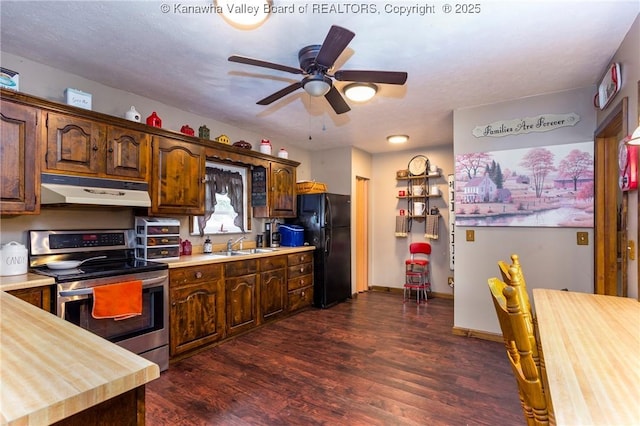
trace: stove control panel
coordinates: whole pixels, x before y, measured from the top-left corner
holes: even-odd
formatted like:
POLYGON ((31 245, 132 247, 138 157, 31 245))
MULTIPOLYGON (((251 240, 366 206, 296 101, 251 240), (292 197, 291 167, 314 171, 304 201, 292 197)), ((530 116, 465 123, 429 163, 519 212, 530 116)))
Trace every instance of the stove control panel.
POLYGON ((43 255, 69 253, 75 253, 80 251, 113 250, 131 249, 135 248, 135 235, 134 230, 65 230, 63 231, 29 231, 30 251, 30 255, 43 255))
POLYGON ((90 233, 68 234, 55 234, 49 236, 49 245, 51 249, 77 248, 98 247, 105 247, 120 246, 125 244, 124 234, 121 232, 117 232, 113 233, 90 233))

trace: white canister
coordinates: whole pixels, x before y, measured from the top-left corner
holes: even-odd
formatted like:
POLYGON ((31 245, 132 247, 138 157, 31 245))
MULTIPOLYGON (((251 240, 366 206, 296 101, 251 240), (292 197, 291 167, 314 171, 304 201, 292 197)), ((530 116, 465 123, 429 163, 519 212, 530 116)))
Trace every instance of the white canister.
POLYGON ((283 148, 281 148, 278 153, 278 157, 281 158, 288 159, 288 152, 283 148))
POLYGON ((14 241, 4 245, 1 250, 0 261, 0 275, 4 276, 19 275, 26 274, 28 271, 28 259, 27 250, 24 245, 14 241))
POLYGON ((259 149, 261 153, 271 155, 272 151, 272 146, 269 140, 265 139, 262 139, 261 142, 259 149))

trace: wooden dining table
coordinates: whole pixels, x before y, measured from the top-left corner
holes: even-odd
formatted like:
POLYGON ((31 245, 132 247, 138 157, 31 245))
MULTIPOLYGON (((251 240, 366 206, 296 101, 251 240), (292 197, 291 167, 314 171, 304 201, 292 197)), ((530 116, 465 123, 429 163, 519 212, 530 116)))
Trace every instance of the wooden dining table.
POLYGON ((557 425, 640 425, 640 304, 637 300, 629 298, 545 289, 532 289, 539 336, 548 380, 549 393, 557 425))

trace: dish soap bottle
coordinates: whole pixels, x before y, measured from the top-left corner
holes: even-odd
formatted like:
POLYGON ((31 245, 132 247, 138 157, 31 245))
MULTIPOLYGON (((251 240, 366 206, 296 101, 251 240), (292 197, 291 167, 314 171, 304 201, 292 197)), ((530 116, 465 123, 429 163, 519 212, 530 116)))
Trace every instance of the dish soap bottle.
POLYGON ((207 254, 211 254, 212 252, 212 243, 209 237, 207 237, 204 243, 203 252, 203 253, 207 254))

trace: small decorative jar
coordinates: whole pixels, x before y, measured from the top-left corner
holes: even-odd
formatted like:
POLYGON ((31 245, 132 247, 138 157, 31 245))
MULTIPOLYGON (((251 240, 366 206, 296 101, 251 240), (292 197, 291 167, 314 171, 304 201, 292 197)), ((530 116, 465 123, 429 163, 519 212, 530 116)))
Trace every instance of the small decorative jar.
POLYGON ((180 132, 187 135, 194 136, 195 134, 195 130, 188 125, 183 125, 181 128, 180 132))
POLYGON ((271 155, 272 151, 272 146, 269 140, 267 139, 262 139, 261 141, 260 148, 260 152, 264 154, 271 155))
POLYGON ((210 139, 210 131, 206 125, 203 125, 199 127, 199 137, 202 139, 210 139))
POLYGON ((288 152, 283 148, 281 148, 278 153, 278 157, 281 158, 288 159, 288 152))
POLYGON ((151 115, 146 119, 146 124, 150 126, 155 127, 161 128, 162 126, 162 121, 155 111, 153 111, 151 115))
POLYGON ((186 240, 182 242, 182 251, 183 255, 187 256, 192 254, 192 245, 190 241, 188 240, 186 240))
POLYGON ((129 110, 125 113, 125 118, 128 120, 136 122, 141 122, 141 117, 140 113, 136 110, 134 106, 131 106, 129 110))

